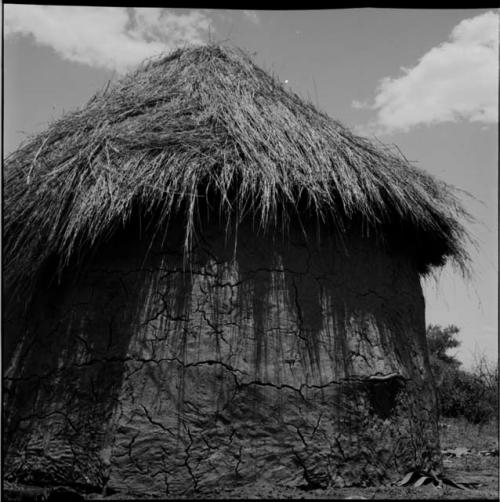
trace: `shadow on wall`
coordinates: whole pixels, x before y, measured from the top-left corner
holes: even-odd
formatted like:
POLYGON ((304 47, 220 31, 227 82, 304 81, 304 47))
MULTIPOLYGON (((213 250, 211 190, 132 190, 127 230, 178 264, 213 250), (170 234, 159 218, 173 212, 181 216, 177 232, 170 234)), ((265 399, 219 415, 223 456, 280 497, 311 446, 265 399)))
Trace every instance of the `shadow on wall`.
MULTIPOLYGON (((418 274, 402 255, 379 260, 370 243, 355 240, 349 256, 328 239, 320 250, 297 230, 286 237, 256 236, 250 226, 241 227, 236 248, 233 235, 225 236, 217 224, 196 237, 191 265, 186 265, 182 251, 183 231, 170 231, 165 243, 156 242, 152 248, 129 227, 95 250, 93 257, 82 271, 69 267, 59 285, 50 284, 52 273, 49 267, 25 319, 10 319, 5 334, 13 355, 4 378, 6 479, 35 483, 64 483, 98 492, 107 482, 115 437, 125 436, 124 451, 144 427, 144 421, 155 428, 162 407, 169 420, 160 423, 163 430, 185 435, 181 418, 199 405, 208 405, 201 415, 223 416, 235 388, 248 388, 247 396, 255 394, 252 407, 266 401, 252 381, 272 386, 321 386, 353 376, 398 372, 419 379, 419 329, 424 337, 423 308, 413 306, 422 300, 418 274), (232 368, 229 385, 225 379, 228 367, 232 368), (201 396, 198 404, 193 395, 201 396)), ((393 383, 368 386, 372 407, 379 416, 387 416, 393 408, 399 388, 386 392, 393 383)), ((277 406, 287 408, 281 393, 277 394, 277 406)), ((342 400, 341 393, 324 392, 327 397, 342 400)), ((351 418, 340 412, 338 420, 351 418)), ((311 389, 315 396, 322 388, 311 389)))
MULTIPOLYGON (((104 483, 106 469, 99 452, 109 443, 109 423, 117 406, 130 344, 138 330, 139 313, 147 299, 154 267, 149 268, 144 260, 147 250, 146 243, 125 230, 97 249, 89 263, 82 270, 70 265, 64 273, 60 282, 56 285, 54 268, 49 264, 41 276, 34 298, 25 314, 19 309, 5 323, 4 341, 10 352, 10 361, 4 361, 4 451, 9 459, 4 466, 6 476, 33 483, 60 482, 100 489, 104 483)), ((186 295, 182 289, 178 289, 179 310, 182 310, 186 295)))

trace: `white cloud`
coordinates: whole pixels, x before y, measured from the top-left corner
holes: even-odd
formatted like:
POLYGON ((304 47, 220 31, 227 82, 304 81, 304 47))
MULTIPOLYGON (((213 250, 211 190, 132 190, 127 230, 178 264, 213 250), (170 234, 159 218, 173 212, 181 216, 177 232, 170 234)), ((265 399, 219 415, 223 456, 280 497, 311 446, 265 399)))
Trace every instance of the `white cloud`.
POLYGON ((371 106, 366 103, 362 102, 358 100, 353 100, 351 104, 354 109, 365 109, 370 107, 371 106))
POLYGON ((167 9, 151 8, 129 8, 25 5, 5 4, 4 27, 6 37, 17 35, 33 37, 36 43, 51 47, 63 58, 71 61, 123 72, 128 70, 144 59, 175 48, 181 45, 204 43, 207 31, 211 25, 211 20, 201 11, 192 11, 186 14, 180 14, 167 9))
POLYGON ((376 110, 376 119, 367 126, 357 129, 366 132, 389 133, 397 131, 407 131, 412 127, 422 124, 426 125, 463 120, 488 124, 498 122, 498 79, 499 65, 498 43, 499 13, 491 11, 463 21, 452 30, 449 41, 433 48, 421 57, 416 66, 408 69, 402 67, 403 75, 395 78, 390 77, 384 78, 379 84, 373 104, 366 105, 355 100, 352 107, 376 110))
POLYGON ((256 11, 252 10, 243 10, 242 13, 245 17, 255 24, 260 24, 260 19, 256 11))

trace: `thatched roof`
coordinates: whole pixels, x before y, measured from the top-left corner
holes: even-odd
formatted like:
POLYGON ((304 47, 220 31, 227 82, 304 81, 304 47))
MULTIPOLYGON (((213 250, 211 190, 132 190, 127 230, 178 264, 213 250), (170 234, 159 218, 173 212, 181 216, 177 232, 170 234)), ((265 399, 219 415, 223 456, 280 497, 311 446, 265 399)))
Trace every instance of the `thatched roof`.
POLYGON ((22 282, 23 278, 33 278, 48 258, 56 256, 63 265, 80 249, 91 246, 112 234, 139 207, 143 215, 155 212, 159 229, 173 213, 181 211, 186 221, 186 250, 193 232, 197 208, 209 193, 217 194, 219 209, 239 218, 251 213, 263 228, 291 220, 300 204, 340 234, 355 220, 383 234, 386 228, 400 229, 415 237, 421 271, 443 264, 448 257, 464 268, 468 259, 463 245, 467 235, 460 221, 465 214, 451 188, 408 163, 401 155, 357 136, 303 100, 257 66, 242 51, 218 45, 178 50, 166 56, 145 63, 136 71, 94 96, 83 109, 67 114, 27 142, 4 161, 4 271, 7 286, 22 282))

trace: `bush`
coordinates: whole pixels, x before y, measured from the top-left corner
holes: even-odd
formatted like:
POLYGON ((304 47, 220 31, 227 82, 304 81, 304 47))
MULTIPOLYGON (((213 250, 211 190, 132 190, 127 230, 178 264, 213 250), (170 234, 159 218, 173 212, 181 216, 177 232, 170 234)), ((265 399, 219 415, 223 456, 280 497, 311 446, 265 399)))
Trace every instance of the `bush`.
POLYGON ((470 372, 460 369, 461 363, 453 356, 447 355, 447 350, 458 347, 461 342, 455 338, 460 330, 455 326, 442 327, 430 325, 427 330, 427 335, 431 368, 436 382, 440 414, 445 417, 457 418, 462 417, 475 424, 486 423, 494 418, 498 419, 498 365, 494 367, 486 361, 485 357, 477 358, 475 368, 470 372))
POLYGON ((498 396, 496 392, 492 392, 486 385, 479 375, 471 373, 455 368, 449 368, 444 374, 441 382, 437 389, 440 408, 440 413, 446 417, 463 417, 475 424, 484 423, 488 422, 497 415, 498 401, 498 396))

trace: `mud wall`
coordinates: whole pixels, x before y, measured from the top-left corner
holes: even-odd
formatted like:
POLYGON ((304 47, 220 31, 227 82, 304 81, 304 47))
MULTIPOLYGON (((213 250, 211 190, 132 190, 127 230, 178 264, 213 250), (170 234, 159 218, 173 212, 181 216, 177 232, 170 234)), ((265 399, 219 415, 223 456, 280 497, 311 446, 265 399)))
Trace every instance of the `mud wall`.
POLYGON ((165 244, 152 247, 145 260, 146 245, 134 239, 111 243, 92 260, 82 278, 67 277, 60 286, 41 290, 27 316, 7 320, 4 335, 12 348, 10 360, 4 366, 4 474, 6 479, 39 484, 65 484, 87 491, 125 492, 140 495, 184 495, 210 493, 225 486, 249 485, 267 480, 289 486, 316 487, 376 484, 414 468, 438 468, 440 464, 434 395, 425 348, 424 302, 417 272, 409 256, 389 254, 366 240, 351 238, 341 246, 325 236, 320 244, 305 239, 297 230, 285 241, 255 235, 249 228, 240 230, 237 241, 210 226, 197 239, 190 266, 183 261, 180 236, 172 235, 165 244))

